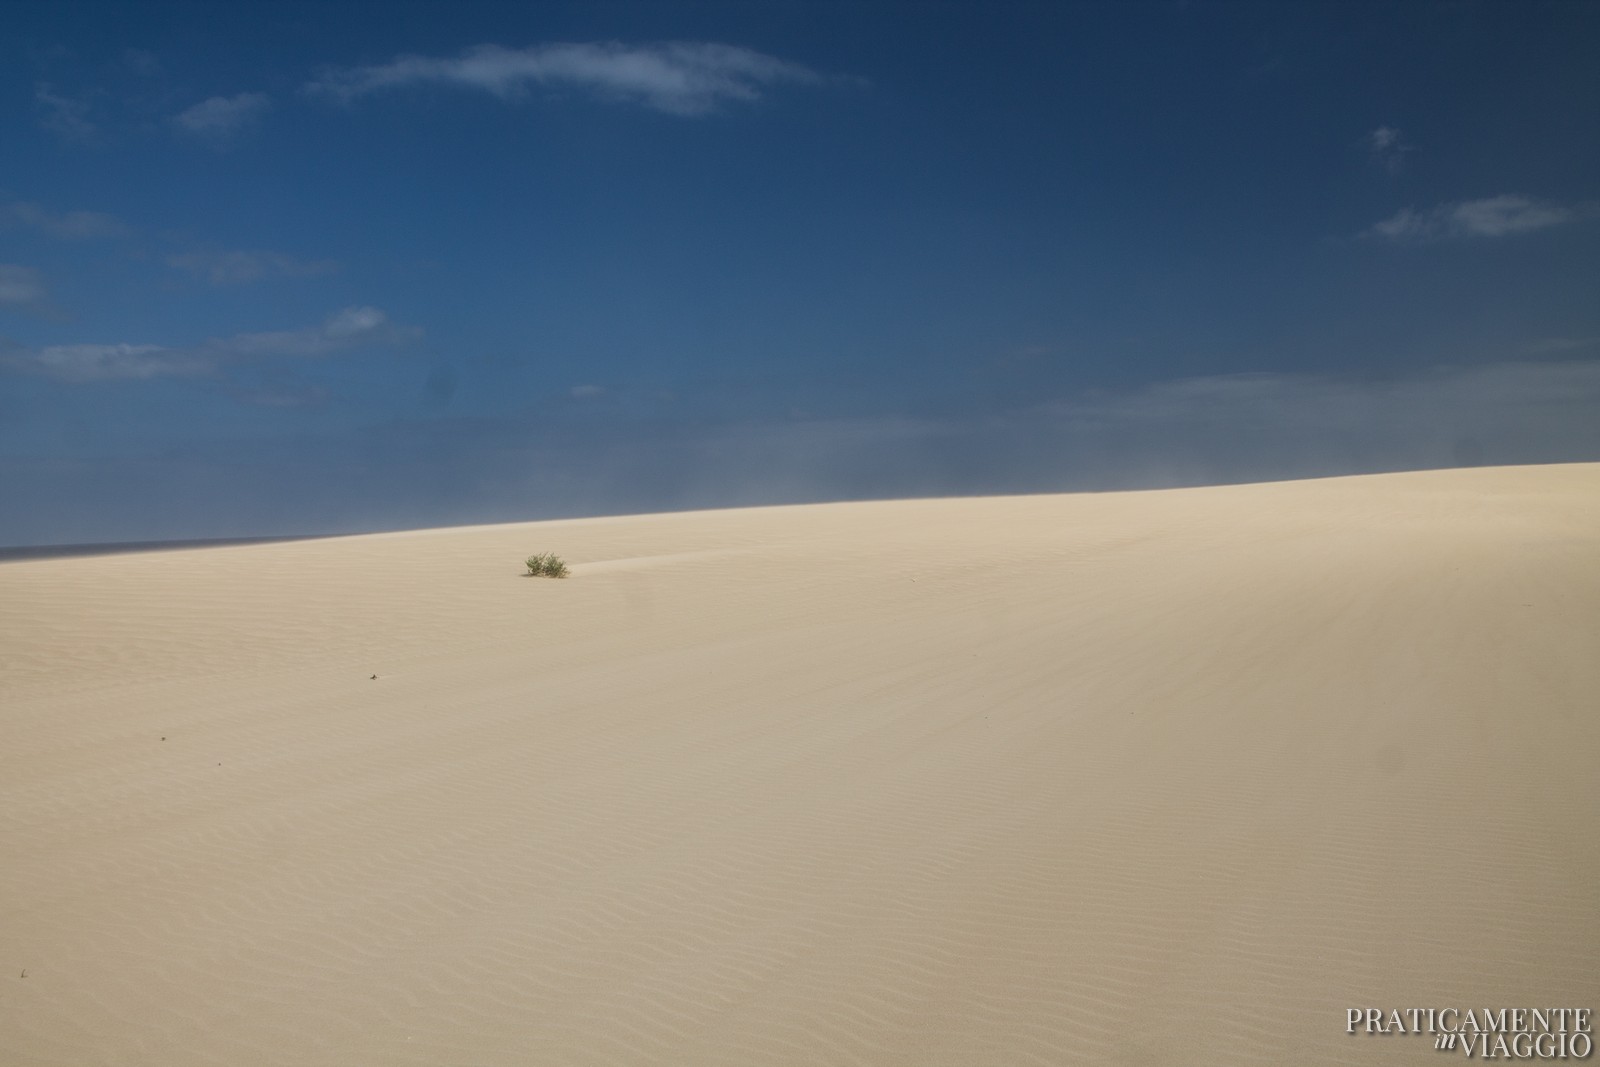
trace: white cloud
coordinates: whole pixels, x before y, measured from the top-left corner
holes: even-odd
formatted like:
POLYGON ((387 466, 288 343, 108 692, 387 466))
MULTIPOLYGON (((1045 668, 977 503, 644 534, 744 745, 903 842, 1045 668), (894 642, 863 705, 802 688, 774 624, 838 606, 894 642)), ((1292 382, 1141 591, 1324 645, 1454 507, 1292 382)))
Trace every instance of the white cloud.
POLYGON ((583 399, 599 397, 605 393, 604 387, 591 384, 573 386, 570 391, 571 397, 575 399, 583 399))
POLYGON ((368 345, 401 343, 416 338, 418 330, 393 325, 385 313, 377 308, 363 306, 347 308, 333 315, 321 325, 295 330, 242 334, 207 342, 202 350, 216 355, 220 361, 280 357, 317 357, 368 345))
POLYGON ((97 135, 98 129, 88 118, 89 106, 87 100, 75 99, 57 94, 49 84, 41 82, 35 85, 35 103, 41 113, 40 123, 45 128, 66 140, 79 141, 90 141, 97 135))
POLYGON ((215 285, 247 283, 270 277, 304 278, 325 275, 339 270, 338 264, 332 261, 302 261, 280 253, 257 251, 204 250, 172 254, 165 258, 169 266, 191 272, 215 285))
POLYGON ((394 325, 383 311, 370 307, 351 307, 340 311, 320 325, 294 330, 242 334, 213 339, 192 347, 180 348, 149 344, 83 344, 50 346, 35 350, 18 347, 0 353, 0 365, 34 372, 68 382, 84 382, 209 375, 229 365, 278 358, 316 358, 365 347, 401 345, 418 337, 420 330, 394 325))
POLYGON ((1571 223, 1581 218, 1581 211, 1517 195, 1507 194, 1498 196, 1443 205, 1426 211, 1404 208, 1391 217, 1373 225, 1362 235, 1401 242, 1474 237, 1503 237, 1571 223))
POLYGON ((81 382, 121 379, 144 379, 161 376, 205 374, 211 364, 195 354, 154 345, 123 344, 87 344, 48 346, 34 352, 8 356, 5 361, 64 381, 81 382))
POLYGON ((515 97, 531 86, 581 88, 609 98, 642 104, 667 113, 686 116, 706 113, 728 100, 758 100, 764 87, 780 83, 817 83, 823 78, 806 67, 737 46, 690 42, 632 45, 613 43, 558 43, 516 49, 484 44, 453 58, 402 56, 387 64, 330 71, 306 86, 306 91, 346 101, 383 89, 416 84, 450 84, 478 89, 503 98, 515 97))
POLYGON ((1384 125, 1373 130, 1366 136, 1365 140, 1373 161, 1392 174, 1399 173, 1403 168, 1405 155, 1415 149, 1407 142, 1401 130, 1395 127, 1384 125))
POLYGON ((1427 216, 1408 207, 1402 209, 1392 216, 1375 224, 1364 232, 1364 236, 1380 237, 1392 240, 1420 239, 1434 234, 1437 229, 1436 223, 1427 216))
POLYGON ((0 204, 0 226, 19 225, 35 229, 52 237, 70 240, 123 237, 130 235, 131 229, 111 215, 87 211, 52 212, 34 203, 14 200, 0 204))
POLYGON ((1495 237, 1544 228, 1574 221, 1576 215, 1569 209, 1512 195, 1504 195, 1490 198, 1457 204, 1448 214, 1449 224, 1453 231, 1466 235, 1495 237))
POLYGON ((1368 135, 1369 144, 1373 151, 1382 152, 1398 146, 1401 142, 1401 133, 1396 127, 1380 126, 1368 135))
POLYGON ((49 305, 48 293, 36 270, 25 266, 9 264, 0 264, 0 308, 36 312, 45 310, 49 305))
POLYGON ((174 116, 172 122, 186 133, 215 138, 227 138, 263 114, 271 105, 270 98, 264 93, 242 93, 232 97, 215 96, 192 106, 174 116))

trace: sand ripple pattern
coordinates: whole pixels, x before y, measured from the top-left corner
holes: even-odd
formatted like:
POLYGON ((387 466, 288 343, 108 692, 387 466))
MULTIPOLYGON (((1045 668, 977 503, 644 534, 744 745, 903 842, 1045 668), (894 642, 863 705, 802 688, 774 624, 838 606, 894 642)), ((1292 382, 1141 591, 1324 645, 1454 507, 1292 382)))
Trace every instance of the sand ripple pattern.
POLYGON ((1438 1064, 1425 1040, 1345 1036, 1344 1008, 1357 1005, 1600 1005, 1600 774, 1600 464, 1430 473, 1167 492, 837 505, 569 521, 0 565, 0 1062, 10 1065, 1041 1064, 1438 1064), (520 558, 556 549, 576 565, 565 583, 520 578, 520 558))

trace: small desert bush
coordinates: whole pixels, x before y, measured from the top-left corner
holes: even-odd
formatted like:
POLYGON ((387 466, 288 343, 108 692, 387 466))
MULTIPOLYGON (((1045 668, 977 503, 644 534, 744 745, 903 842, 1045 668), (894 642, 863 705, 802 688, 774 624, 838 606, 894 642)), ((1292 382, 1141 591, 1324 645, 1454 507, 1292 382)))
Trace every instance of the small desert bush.
POLYGON ((532 555, 525 561, 529 576, 542 576, 556 578, 563 578, 568 576, 570 572, 567 564, 554 553, 532 555))

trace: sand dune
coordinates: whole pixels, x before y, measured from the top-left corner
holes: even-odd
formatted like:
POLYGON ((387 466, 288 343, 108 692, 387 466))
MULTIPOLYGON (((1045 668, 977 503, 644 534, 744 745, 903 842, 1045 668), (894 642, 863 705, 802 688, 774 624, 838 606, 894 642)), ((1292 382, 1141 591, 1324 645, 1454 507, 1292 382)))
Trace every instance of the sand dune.
POLYGON ((1347 1036, 1347 1007, 1600 1006, 1600 464, 1452 471, 1147 493, 844 504, 505 525, 0 565, 0 1062, 11 1065, 1030 1064, 1441 1063, 1430 1038, 1347 1036), (567 581, 521 578, 521 557, 549 549, 575 565, 567 581))

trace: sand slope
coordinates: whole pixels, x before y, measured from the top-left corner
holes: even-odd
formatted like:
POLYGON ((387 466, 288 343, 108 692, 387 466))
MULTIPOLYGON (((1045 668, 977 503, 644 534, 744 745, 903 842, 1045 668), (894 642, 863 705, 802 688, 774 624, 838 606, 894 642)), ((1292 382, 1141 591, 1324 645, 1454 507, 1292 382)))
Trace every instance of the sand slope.
POLYGON ((1425 1037, 1346 1037, 1347 1006, 1600 1006, 1600 464, 1439 472, 1149 493, 829 505, 479 527, 164 553, 0 564, 0 1062, 10 1065, 1444 1063, 1425 1037), (519 577, 522 556, 556 550, 576 566, 566 582, 519 577))

